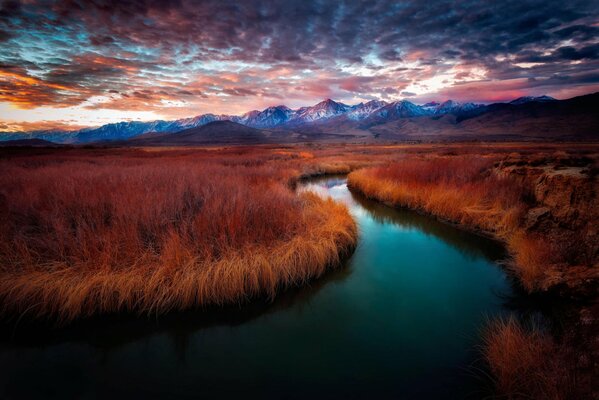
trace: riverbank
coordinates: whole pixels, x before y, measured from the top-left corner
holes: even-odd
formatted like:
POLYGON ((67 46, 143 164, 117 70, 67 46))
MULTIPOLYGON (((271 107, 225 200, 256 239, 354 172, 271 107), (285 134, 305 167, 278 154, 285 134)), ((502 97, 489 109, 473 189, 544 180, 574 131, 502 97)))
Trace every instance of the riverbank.
POLYGON ((591 378, 597 371, 597 336, 592 327, 597 325, 598 234, 597 229, 597 154, 584 155, 563 153, 524 155, 515 153, 507 156, 453 154, 445 157, 407 156, 403 160, 380 167, 357 170, 349 175, 348 186, 368 197, 395 207, 404 207, 423 212, 470 230, 497 238, 505 243, 512 257, 509 267, 528 292, 547 292, 581 300, 578 304, 569 310, 568 324, 556 338, 536 326, 525 328, 515 320, 491 322, 486 334, 485 354, 501 391, 510 397, 517 393, 535 398, 578 398, 592 394, 591 378))
POLYGON ((390 206, 404 207, 423 212, 478 233, 497 238, 505 243, 513 256, 512 267, 525 288, 531 292, 565 288, 564 292, 584 291, 597 275, 597 260, 599 236, 594 224, 597 220, 596 195, 597 182, 596 167, 591 159, 579 161, 565 158, 561 163, 584 163, 578 167, 561 168, 557 165, 548 164, 529 167, 523 158, 502 160, 496 157, 463 156, 443 157, 425 157, 415 156, 383 167, 362 169, 351 173, 348 178, 349 187, 390 206))

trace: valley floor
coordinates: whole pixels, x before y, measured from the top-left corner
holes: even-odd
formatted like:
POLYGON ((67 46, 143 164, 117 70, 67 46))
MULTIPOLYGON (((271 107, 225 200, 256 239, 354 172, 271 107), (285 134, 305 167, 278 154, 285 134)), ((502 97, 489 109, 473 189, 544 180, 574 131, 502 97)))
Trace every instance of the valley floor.
POLYGON ((39 318, 65 322, 88 316, 116 312, 159 313, 211 304, 240 303, 256 297, 274 297, 282 289, 316 278, 350 252, 358 237, 355 223, 343 205, 308 194, 296 194, 293 189, 300 178, 320 174, 349 173, 349 186, 369 197, 397 207, 407 207, 505 242, 511 256, 507 266, 525 289, 537 296, 559 296, 577 301, 567 312, 568 326, 549 335, 509 321, 492 323, 488 332, 486 354, 500 390, 508 396, 524 395, 548 398, 565 398, 592 392, 590 377, 597 372, 597 289, 599 250, 597 187, 599 164, 599 145, 576 143, 458 143, 423 145, 309 145, 191 148, 0 148, 0 213, 0 301, 5 318, 39 318), (572 376, 559 375, 556 370, 572 370, 572 376))

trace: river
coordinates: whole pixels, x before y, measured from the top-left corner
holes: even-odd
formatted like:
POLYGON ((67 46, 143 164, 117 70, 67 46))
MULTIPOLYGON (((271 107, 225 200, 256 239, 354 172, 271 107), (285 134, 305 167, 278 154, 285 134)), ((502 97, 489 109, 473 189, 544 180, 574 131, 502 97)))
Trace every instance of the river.
POLYGON ((496 262, 506 256, 500 245, 410 211, 392 209, 349 192, 344 177, 329 177, 304 181, 297 190, 312 190, 346 203, 359 226, 359 241, 354 253, 343 266, 306 287, 286 291, 274 303, 259 301, 240 307, 180 313, 158 318, 108 317, 57 330, 25 332, 17 327, 3 333, 0 348, 0 398, 113 399, 150 398, 395 398, 410 399, 479 398, 487 394, 488 380, 480 369, 481 331, 487 319, 511 313, 509 305, 515 295, 507 276, 496 262))

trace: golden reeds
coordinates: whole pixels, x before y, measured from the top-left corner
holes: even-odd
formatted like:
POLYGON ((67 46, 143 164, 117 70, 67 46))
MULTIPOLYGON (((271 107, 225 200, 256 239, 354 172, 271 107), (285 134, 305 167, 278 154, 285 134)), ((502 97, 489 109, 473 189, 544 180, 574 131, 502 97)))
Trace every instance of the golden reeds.
MULTIPOLYGON (((524 287, 530 291, 544 289, 554 281, 555 270, 567 264, 573 245, 581 253, 585 254, 593 251, 585 248, 586 230, 558 229, 553 232, 554 236, 533 232, 526 226, 526 213, 535 206, 533 179, 518 179, 498 171, 495 167, 501 157, 492 155, 408 156, 401 160, 384 166, 357 170, 349 174, 348 185, 369 197, 391 205, 423 211, 466 228, 494 236, 505 242, 513 257, 512 267, 524 287)), ((587 203, 594 200, 589 196, 587 203)))
POLYGON ((513 317, 503 319, 497 319, 489 323, 484 333, 483 353, 494 377, 496 387, 503 397, 509 399, 536 399, 559 400, 576 398, 576 382, 574 374, 574 370, 557 346, 552 338, 537 327, 526 328, 513 317))
POLYGON ((356 243, 356 226, 345 206, 308 194, 295 195, 285 184, 291 172, 267 166, 260 157, 238 156, 228 160, 225 154, 217 163, 210 157, 155 156, 126 154, 119 157, 80 156, 30 159, 20 162, 4 163, 0 186, 0 195, 4 206, 0 236, 0 302, 5 312, 68 320, 93 314, 123 311, 160 313, 202 305, 240 302, 255 296, 274 296, 280 288, 301 283, 320 275, 330 266, 338 264, 340 256, 356 243), (225 164, 234 160, 236 165, 225 164))

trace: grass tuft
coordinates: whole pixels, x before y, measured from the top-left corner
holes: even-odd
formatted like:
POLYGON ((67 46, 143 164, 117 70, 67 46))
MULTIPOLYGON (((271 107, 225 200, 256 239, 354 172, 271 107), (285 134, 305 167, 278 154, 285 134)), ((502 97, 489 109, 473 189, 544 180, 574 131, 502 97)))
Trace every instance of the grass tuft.
POLYGON ((514 318, 510 317, 506 319, 498 319, 489 323, 484 334, 484 352, 485 358, 492 371, 498 391, 507 399, 538 399, 557 400, 575 398, 576 382, 572 366, 568 365, 552 338, 537 327, 527 329, 514 318))

